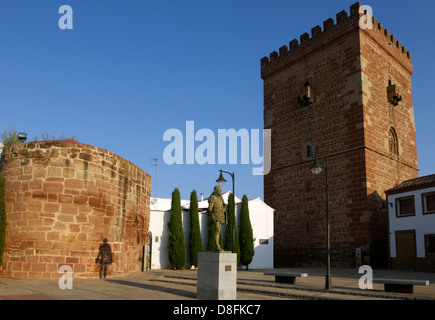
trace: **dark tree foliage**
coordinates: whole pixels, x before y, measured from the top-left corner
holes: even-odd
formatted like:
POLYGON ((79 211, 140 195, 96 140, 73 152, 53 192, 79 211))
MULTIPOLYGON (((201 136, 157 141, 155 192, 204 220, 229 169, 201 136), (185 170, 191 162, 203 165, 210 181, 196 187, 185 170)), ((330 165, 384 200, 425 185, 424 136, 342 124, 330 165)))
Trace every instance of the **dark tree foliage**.
POLYGON ((252 261, 254 254, 254 243, 253 232, 249 216, 248 199, 246 195, 244 195, 242 201, 241 207, 240 226, 240 263, 248 268, 248 266, 252 261))
POLYGON ((182 221, 182 217, 181 202, 180 193, 178 187, 173 191, 172 196, 171 211, 170 222, 168 223, 169 235, 168 251, 169 255, 169 261, 171 265, 174 269, 181 269, 185 266, 186 260, 186 253, 184 233, 183 228, 182 221))
POLYGON ((198 202, 196 190, 191 193, 190 204, 190 228, 189 245, 190 261, 193 266, 198 267, 198 256, 199 252, 203 251, 203 247, 202 240, 199 223, 199 217, 198 202))
MULTIPOLYGON (((227 214, 227 218, 228 222, 226 226, 225 245, 224 249, 227 251, 232 251, 233 249, 233 226, 235 222, 234 207, 234 196, 231 192, 228 197, 227 214)), ((240 252, 239 239, 237 231, 237 225, 235 225, 235 246, 234 253, 237 253, 237 265, 239 264, 240 258, 240 252)))

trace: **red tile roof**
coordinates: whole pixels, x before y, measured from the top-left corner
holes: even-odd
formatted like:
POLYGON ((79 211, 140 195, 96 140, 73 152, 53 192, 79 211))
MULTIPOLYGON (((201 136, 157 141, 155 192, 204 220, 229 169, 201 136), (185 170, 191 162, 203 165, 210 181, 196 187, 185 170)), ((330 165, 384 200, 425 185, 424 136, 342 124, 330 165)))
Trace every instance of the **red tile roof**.
POLYGON ((389 194, 418 189, 426 187, 435 186, 435 174, 431 175, 424 176, 417 178, 408 180, 386 191, 387 194, 389 194))

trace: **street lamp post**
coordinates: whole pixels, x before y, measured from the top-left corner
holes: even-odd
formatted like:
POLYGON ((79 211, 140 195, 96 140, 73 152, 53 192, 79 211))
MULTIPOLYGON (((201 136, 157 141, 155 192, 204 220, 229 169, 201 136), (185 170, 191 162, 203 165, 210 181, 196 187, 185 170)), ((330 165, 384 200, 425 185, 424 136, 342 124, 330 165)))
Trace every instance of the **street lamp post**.
POLYGON ((226 171, 220 170, 220 175, 216 182, 221 186, 226 183, 227 180, 223 177, 222 172, 229 174, 232 178, 232 185, 234 201, 234 217, 232 235, 233 233, 232 240, 232 251, 234 254, 235 250, 235 230, 236 212, 235 193, 235 176, 234 172, 232 173, 226 171))
MULTIPOLYGON (((324 158, 325 173, 326 179, 326 222, 327 244, 327 272, 325 278, 325 290, 331 290, 331 283, 330 260, 330 233, 329 210, 329 202, 328 179, 328 162, 327 158, 324 158)), ((318 161, 317 155, 316 155, 313 166, 310 169, 313 174, 319 175, 322 172, 323 168, 318 161)))

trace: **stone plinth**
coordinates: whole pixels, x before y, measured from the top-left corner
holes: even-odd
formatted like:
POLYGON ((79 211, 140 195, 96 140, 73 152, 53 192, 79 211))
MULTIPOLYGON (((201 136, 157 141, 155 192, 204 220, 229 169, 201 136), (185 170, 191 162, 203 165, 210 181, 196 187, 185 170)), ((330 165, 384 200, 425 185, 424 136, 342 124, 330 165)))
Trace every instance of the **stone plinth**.
POLYGON ((233 253, 205 252, 200 252, 198 258, 197 294, 197 299, 208 300, 227 300, 236 299, 237 266, 237 255, 233 253))

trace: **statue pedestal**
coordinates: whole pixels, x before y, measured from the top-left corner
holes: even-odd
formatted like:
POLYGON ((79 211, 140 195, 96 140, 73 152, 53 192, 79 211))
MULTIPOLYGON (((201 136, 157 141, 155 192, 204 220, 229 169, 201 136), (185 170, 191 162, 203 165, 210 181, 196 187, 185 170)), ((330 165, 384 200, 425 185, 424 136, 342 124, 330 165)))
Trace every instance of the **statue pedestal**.
POLYGON ((205 252, 200 252, 198 258, 197 289, 197 298, 204 300, 229 300, 236 299, 237 267, 237 254, 233 253, 205 252))

